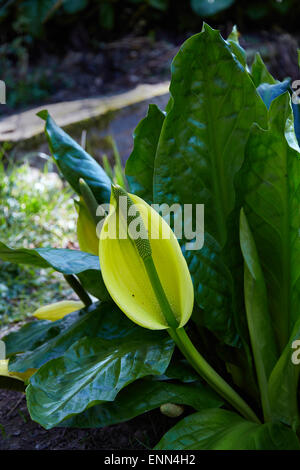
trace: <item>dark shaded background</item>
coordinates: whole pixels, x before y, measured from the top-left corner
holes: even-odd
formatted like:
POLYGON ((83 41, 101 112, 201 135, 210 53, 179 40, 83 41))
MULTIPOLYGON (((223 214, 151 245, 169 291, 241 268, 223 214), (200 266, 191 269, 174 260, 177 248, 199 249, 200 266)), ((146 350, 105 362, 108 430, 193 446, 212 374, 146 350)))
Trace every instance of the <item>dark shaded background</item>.
POLYGON ((7 106, 0 109, 0 113, 9 113, 33 104, 65 100, 109 93, 130 88, 141 82, 150 83, 169 78, 169 65, 180 44, 189 36, 201 30, 203 21, 207 21, 211 26, 219 28, 226 37, 234 24, 238 25, 243 46, 247 48, 263 48, 266 62, 270 62, 279 79, 298 74, 296 53, 300 5, 299 0, 270 0, 264 1, 226 0, 37 0, 0 0, 0 78, 7 83, 7 106))

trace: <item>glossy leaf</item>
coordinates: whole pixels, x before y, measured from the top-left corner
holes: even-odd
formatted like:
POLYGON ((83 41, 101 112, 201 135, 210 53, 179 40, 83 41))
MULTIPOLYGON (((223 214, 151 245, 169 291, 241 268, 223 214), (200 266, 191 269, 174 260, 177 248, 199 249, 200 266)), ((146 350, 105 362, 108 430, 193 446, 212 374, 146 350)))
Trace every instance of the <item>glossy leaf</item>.
POLYGON ((86 289, 98 298, 105 300, 110 297, 103 282, 99 262, 98 256, 76 250, 47 248, 25 249, 26 248, 13 249, 0 242, 0 259, 17 264, 26 264, 41 268, 51 268, 63 274, 76 274, 80 280, 84 288, 86 289))
POLYGON ((186 385, 188 384, 154 382, 151 380, 141 380, 130 385, 119 393, 113 403, 107 403, 98 405, 90 408, 84 412, 62 423, 63 426, 71 427, 90 428, 99 428, 126 421, 156 408, 165 403, 172 403, 190 406, 196 410, 200 410, 206 408, 221 406, 222 402, 216 394, 207 387, 200 384, 186 385))
POLYGON ((38 113, 38 116, 45 120, 45 133, 47 137, 50 150, 55 161, 62 174, 72 187, 77 194, 81 195, 79 184, 79 179, 83 178, 93 191, 95 197, 99 204, 109 202, 110 194, 111 181, 102 168, 85 150, 57 125, 46 110, 38 113))
POLYGON ((34 349, 42 345, 43 343, 57 335, 58 329, 53 327, 53 322, 46 320, 41 320, 39 321, 35 321, 29 322, 22 326, 18 331, 10 333, 3 338, 6 346, 6 356, 9 357, 15 354, 34 349))
POLYGON ((234 207, 235 197, 233 180, 243 161, 243 154, 245 143, 251 124, 257 120, 264 122, 265 110, 246 71, 233 58, 229 47, 218 32, 205 25, 203 31, 187 40, 175 58, 172 65, 172 78, 170 89, 174 102, 172 109, 166 117, 159 143, 155 164, 154 196, 156 202, 204 203, 206 211, 205 228, 223 247, 227 239, 226 220, 234 207))
POLYGON ((148 375, 162 374, 166 369, 170 361, 174 346, 173 341, 166 337, 155 338, 146 331, 125 339, 109 340, 90 338, 84 338, 73 345, 62 357, 53 360, 41 367, 31 379, 26 391, 28 407, 32 419, 49 429, 75 414, 79 414, 91 406, 104 402, 110 402, 114 400, 119 391, 134 381, 148 375))
POLYGON ((232 278, 229 270, 222 258, 221 248, 213 238, 207 232, 205 235, 205 243, 201 251, 187 250, 183 247, 183 253, 187 262, 193 282, 196 302, 204 309, 201 312, 201 323, 214 333, 218 337, 225 342, 229 344, 236 344, 237 338, 237 333, 232 310, 232 299, 233 293, 232 278))
POLYGON ((155 105, 151 104, 149 107, 147 116, 141 121, 135 130, 133 137, 134 137, 134 148, 126 164, 126 175, 131 192, 140 197, 149 203, 153 202, 153 179, 154 163, 158 142, 165 116, 163 112, 155 105))
POLYGON ((77 274, 86 270, 100 270, 98 257, 87 253, 76 250, 49 248, 41 248, 31 249, 21 248, 13 249, 0 242, 0 259, 17 264, 27 264, 42 268, 48 268, 50 267, 59 272, 65 274, 77 274))
POLYGON ((300 215, 299 209, 300 199, 300 154, 293 128, 293 124, 289 93, 278 97, 272 102, 269 113, 269 129, 265 131, 256 126, 251 131, 246 150, 246 163, 243 169, 242 187, 244 192, 245 202, 244 206, 246 215, 251 228, 265 277, 268 291, 269 305, 275 331, 281 348, 285 347, 295 323, 299 317, 300 289, 300 241, 299 237, 300 215))
POLYGON ((10 358, 10 370, 21 372, 31 368, 37 368, 49 360, 60 356, 75 342, 84 337, 96 337, 109 339, 122 338, 132 334, 137 331, 138 327, 124 317, 121 311, 114 304, 110 303, 94 304, 92 306, 70 314, 62 319, 55 322, 45 321, 33 322, 21 328, 18 332, 10 334, 4 338, 7 350, 7 354, 10 358))
POLYGON ((190 383, 195 382, 199 380, 199 376, 191 366, 185 359, 180 359, 176 358, 172 360, 164 374, 162 376, 158 376, 151 379, 154 380, 164 381, 173 380, 177 380, 184 383, 190 383))
POLYGON ((208 409, 191 415, 185 418, 178 423, 169 431, 165 435, 157 445, 154 450, 300 450, 299 442, 296 434, 289 428, 279 423, 269 423, 260 425, 246 420, 234 413, 228 411, 217 409, 208 409))
POLYGON ((271 414, 268 390, 268 380, 278 358, 277 347, 271 320, 271 316, 268 307, 268 303, 267 292, 263 273, 261 267, 254 240, 245 215, 242 209, 240 219, 240 242, 245 264, 244 273, 244 290, 247 319, 258 380, 260 389, 263 408, 266 420, 270 420, 271 414))
POLYGON ((249 75, 233 56, 229 46, 221 37, 218 32, 205 25, 203 31, 186 41, 173 61, 170 91, 174 104, 166 117, 160 138, 155 161, 154 182, 154 201, 159 204, 167 203, 170 207, 174 202, 181 204, 205 204, 205 243, 202 249, 185 253, 193 279, 197 303, 204 311, 206 326, 217 333, 219 337, 231 344, 235 343, 237 334, 234 316, 232 268, 230 264, 232 260, 240 259, 240 252, 237 240, 229 261, 223 257, 223 249, 227 241, 235 238, 236 228, 228 226, 228 219, 235 206, 234 178, 242 165, 245 145, 252 124, 255 120, 265 125, 266 110, 256 91, 249 75))

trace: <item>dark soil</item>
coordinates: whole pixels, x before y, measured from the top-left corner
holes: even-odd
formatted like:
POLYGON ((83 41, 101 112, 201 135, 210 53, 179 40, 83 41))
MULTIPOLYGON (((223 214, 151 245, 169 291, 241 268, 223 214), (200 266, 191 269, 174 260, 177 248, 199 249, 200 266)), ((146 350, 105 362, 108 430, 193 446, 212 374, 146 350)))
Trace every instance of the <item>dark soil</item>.
POLYGON ((7 104, 0 107, 0 115, 7 115, 30 107, 34 105, 38 105, 113 94, 131 89, 142 83, 152 84, 170 79, 170 63, 180 46, 165 40, 155 42, 147 37, 126 37, 120 40, 110 43, 102 44, 90 50, 80 46, 72 48, 61 56, 45 52, 39 56, 38 61, 29 62, 26 68, 15 67, 11 72, 12 80, 5 80, 7 88, 7 104), (23 87, 17 92, 15 83, 23 83, 23 87))
POLYGON ((31 420, 27 410, 25 397, 24 393, 0 390, 0 450, 97 450, 102 449, 117 450, 148 449, 153 448, 167 430, 175 424, 176 420, 163 416, 158 410, 147 413, 128 422, 100 429, 79 429, 57 428, 46 430, 31 420))

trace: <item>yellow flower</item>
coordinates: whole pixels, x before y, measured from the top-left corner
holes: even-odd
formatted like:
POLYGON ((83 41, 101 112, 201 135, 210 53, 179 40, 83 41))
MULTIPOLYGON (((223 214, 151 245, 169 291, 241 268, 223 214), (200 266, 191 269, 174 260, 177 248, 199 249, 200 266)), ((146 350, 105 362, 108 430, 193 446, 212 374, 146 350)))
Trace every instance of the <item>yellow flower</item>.
POLYGON ((13 372, 9 372, 8 368, 8 364, 9 360, 5 359, 6 360, 0 360, 0 376, 8 377, 9 378, 13 378, 24 382, 24 381, 28 379, 35 373, 36 369, 29 369, 25 372, 23 373, 13 372))
POLYGON ((62 318, 68 314, 73 312, 79 310, 84 307, 83 302, 79 301, 72 301, 69 300, 65 301, 61 301, 38 308, 32 315, 41 320, 47 320, 54 321, 58 320, 62 318))
POLYGON ((188 268, 176 237, 169 226, 156 211, 143 200, 137 196, 127 193, 119 187, 113 187, 110 211, 103 225, 100 236, 99 253, 101 269, 104 282, 113 300, 130 319, 141 326, 151 329, 165 329, 173 326, 166 316, 166 310, 162 307, 167 303, 171 308, 170 316, 175 317, 175 327, 183 327, 189 319, 193 310, 194 294, 192 282, 188 268), (128 217, 127 222, 122 211, 119 196, 127 197, 127 206, 138 210, 137 217, 128 217), (131 224, 135 226, 140 225, 140 230, 145 234, 144 238, 134 240, 132 235, 131 224))

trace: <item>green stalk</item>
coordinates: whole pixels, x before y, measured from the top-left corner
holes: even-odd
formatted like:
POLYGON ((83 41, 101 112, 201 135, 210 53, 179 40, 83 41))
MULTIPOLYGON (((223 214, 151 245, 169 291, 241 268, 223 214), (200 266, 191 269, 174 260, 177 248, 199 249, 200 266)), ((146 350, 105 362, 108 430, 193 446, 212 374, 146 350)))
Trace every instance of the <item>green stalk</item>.
POLYGON ((89 306, 92 304, 92 300, 88 294, 77 279, 76 279, 74 275, 64 275, 64 277, 67 282, 74 291, 85 305, 85 306, 89 306))
POLYGON ((166 320, 170 328, 167 330, 172 338, 188 361, 201 377, 218 393, 247 419, 255 422, 260 423, 258 418, 248 405, 230 385, 216 372, 196 349, 184 329, 185 328, 178 328, 178 324, 164 291, 151 255, 143 259, 152 287, 163 313, 166 320))
POLYGON ((188 361, 197 372, 214 390, 237 410, 243 416, 247 419, 259 423, 261 422, 249 406, 231 386, 216 372, 196 349, 188 336, 183 327, 176 330, 168 329, 170 335, 188 361))

